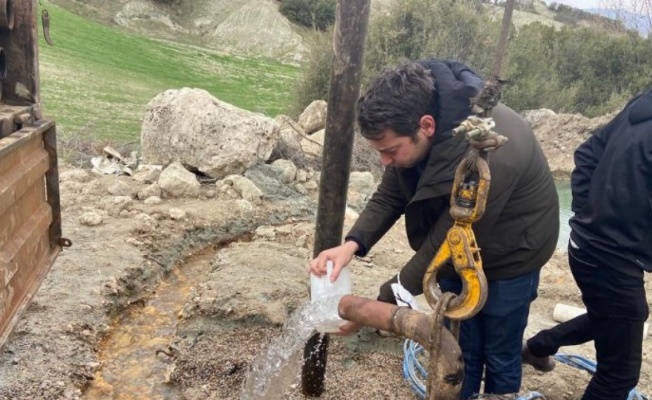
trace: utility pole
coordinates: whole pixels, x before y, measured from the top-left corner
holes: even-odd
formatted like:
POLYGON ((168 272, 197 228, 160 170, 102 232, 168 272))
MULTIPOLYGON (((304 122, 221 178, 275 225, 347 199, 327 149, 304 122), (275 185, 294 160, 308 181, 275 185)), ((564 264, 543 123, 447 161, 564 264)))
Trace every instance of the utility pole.
MULTIPOLYGON (((359 96, 362 70, 363 56, 369 18, 370 0, 338 0, 333 41, 334 54, 331 71, 325 138, 322 157, 322 166, 313 256, 317 256, 321 251, 341 244, 352 151, 353 145, 355 105, 359 96)), ((307 341, 304 350, 304 364, 302 370, 302 393, 307 396, 321 396, 324 390, 324 377, 326 368, 329 339, 328 335, 316 334, 307 341)))

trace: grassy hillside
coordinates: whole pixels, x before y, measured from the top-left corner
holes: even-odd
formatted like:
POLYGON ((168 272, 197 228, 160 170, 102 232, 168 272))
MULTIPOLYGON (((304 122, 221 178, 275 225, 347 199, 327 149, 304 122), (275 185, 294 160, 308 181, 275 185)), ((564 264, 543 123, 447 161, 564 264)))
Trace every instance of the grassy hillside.
POLYGON ((45 115, 55 119, 64 135, 117 143, 138 140, 143 112, 148 101, 162 91, 175 88, 190 87, 205 89, 219 99, 243 108, 273 116, 284 110, 289 100, 291 83, 298 75, 299 69, 270 60, 246 58, 225 55, 203 48, 155 40, 127 34, 116 29, 92 22, 50 4, 44 3, 51 15, 51 35, 56 46, 50 47, 41 38, 40 55, 41 94, 45 115))

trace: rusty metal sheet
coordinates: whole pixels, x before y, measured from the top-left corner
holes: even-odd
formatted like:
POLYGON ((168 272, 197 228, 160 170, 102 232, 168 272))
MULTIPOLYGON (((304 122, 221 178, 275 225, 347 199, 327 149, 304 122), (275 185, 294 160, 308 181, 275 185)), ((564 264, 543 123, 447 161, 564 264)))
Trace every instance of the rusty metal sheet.
POLYGON ((53 121, 40 120, 8 136, 0 138, 0 348, 4 345, 24 309, 28 306, 61 249, 61 235, 55 127, 53 121))

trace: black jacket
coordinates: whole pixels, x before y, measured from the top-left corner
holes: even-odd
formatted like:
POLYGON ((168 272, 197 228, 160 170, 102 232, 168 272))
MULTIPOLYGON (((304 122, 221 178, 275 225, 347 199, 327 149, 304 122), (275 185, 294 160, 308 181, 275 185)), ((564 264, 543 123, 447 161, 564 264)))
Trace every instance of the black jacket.
MULTIPOLYGON (((363 255, 379 240, 401 215, 405 215, 407 234, 411 247, 417 252, 401 271, 401 283, 413 294, 421 294, 423 274, 440 246, 453 222, 448 210, 455 170, 469 146, 462 136, 452 137, 451 130, 471 113, 469 100, 478 93, 483 81, 462 64, 430 61, 425 64, 435 78, 437 102, 441 106, 433 111, 437 126, 430 155, 424 165, 411 168, 387 167, 378 188, 346 238, 357 242, 362 246, 358 255, 363 255)), ((515 277, 542 267, 551 256, 556 246, 559 226, 559 214, 557 193, 546 159, 529 126, 516 112, 501 104, 493 109, 496 131, 508 137, 509 141, 490 156, 491 184, 485 214, 473 227, 479 245, 487 278, 493 280, 515 277)), ((386 283, 381 290, 381 300, 391 301, 393 297, 386 283)), ((442 276, 454 273, 450 266, 442 276)))
POLYGON ((652 89, 631 100, 624 109, 608 124, 583 143, 575 152, 575 168, 571 177, 573 199, 572 209, 575 214, 570 220, 572 240, 599 260, 603 260, 606 264, 626 271, 634 266, 652 272, 652 89))

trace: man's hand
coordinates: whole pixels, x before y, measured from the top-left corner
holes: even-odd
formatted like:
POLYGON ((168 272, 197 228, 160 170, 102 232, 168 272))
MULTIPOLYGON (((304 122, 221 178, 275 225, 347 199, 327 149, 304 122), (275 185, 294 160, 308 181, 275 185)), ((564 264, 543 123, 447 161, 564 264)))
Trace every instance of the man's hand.
POLYGON ((339 332, 333 334, 335 335, 342 336, 346 336, 356 332, 362 328, 364 326, 354 322, 348 321, 346 323, 339 328, 339 332))
POLYGON ((333 261, 333 270, 330 279, 331 282, 336 281, 343 267, 349 264, 359 247, 357 243, 353 241, 348 241, 343 244, 323 251, 314 259, 310 263, 309 268, 310 272, 318 276, 326 275, 326 264, 328 260, 333 261))

